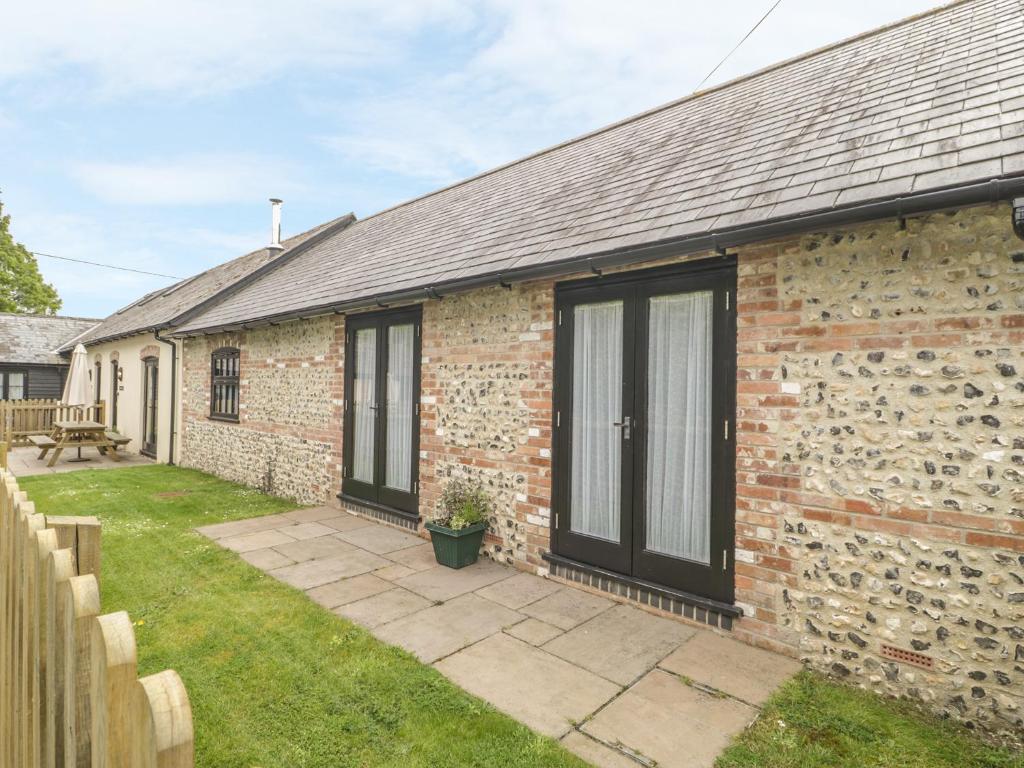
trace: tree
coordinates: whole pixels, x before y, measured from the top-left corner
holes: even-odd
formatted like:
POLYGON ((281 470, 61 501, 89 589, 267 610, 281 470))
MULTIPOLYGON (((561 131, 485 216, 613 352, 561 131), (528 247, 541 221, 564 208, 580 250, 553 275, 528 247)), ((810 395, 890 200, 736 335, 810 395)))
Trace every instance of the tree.
POLYGON ((53 286, 42 279, 35 256, 22 244, 15 242, 9 231, 10 215, 3 215, 3 205, 0 201, 0 311, 25 314, 55 314, 62 307, 62 302, 53 286))

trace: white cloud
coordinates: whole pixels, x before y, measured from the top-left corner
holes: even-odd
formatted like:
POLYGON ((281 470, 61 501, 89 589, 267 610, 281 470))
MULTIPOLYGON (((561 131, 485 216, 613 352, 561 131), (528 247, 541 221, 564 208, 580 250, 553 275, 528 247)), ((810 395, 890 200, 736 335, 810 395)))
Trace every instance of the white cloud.
MULTIPOLYGON (((364 162, 376 168, 441 183, 461 178, 565 139, 689 94, 764 13, 768 0, 733 2, 724 13, 721 5, 693 2, 594 0, 583 4, 567 0, 481 0, 479 19, 487 19, 485 42, 455 71, 412 78, 401 92, 338 106, 347 123, 344 130, 319 140, 353 162, 364 162)), ((707 87, 930 7, 935 0, 866 0, 842 7, 803 0, 784 0, 775 13, 708 82, 707 87)))
POLYGON ((370 67, 400 50, 397 42, 426 24, 440 22, 452 27, 467 22, 467 11, 460 0, 390 0, 386 5, 369 0, 294 0, 287 4, 274 0, 174 0, 43 0, 31 3, 6 3, 3 12, 4 45, 0 48, 0 81, 53 75, 52 88, 113 96, 139 92, 169 92, 185 96, 239 89, 287 70, 334 70, 370 67))
POLYGON ((301 185, 291 180, 296 174, 287 164, 273 159, 241 155, 192 155, 175 159, 132 163, 102 162, 79 163, 72 168, 72 176, 82 187, 98 198, 110 203, 149 205, 210 205, 253 200, 260 196, 285 195, 300 189, 301 185))

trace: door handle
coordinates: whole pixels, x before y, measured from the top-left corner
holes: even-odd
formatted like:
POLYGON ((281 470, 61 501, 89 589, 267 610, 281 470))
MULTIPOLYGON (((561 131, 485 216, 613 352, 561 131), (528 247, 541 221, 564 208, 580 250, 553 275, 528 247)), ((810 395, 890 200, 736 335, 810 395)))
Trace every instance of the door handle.
POLYGON ((612 425, 623 430, 622 434, 624 439, 630 439, 631 417, 627 416, 623 416, 621 421, 613 422, 612 425))

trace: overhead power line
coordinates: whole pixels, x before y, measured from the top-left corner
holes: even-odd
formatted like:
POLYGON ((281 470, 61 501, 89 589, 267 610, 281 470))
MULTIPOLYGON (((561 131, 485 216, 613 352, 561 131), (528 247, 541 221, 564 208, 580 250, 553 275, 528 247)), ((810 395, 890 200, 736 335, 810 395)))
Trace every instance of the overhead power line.
POLYGON ((778 6, 782 0, 776 0, 773 4, 758 21, 734 47, 703 79, 693 91, 698 91, 707 81, 743 44, 753 33, 771 14, 778 6))
POLYGON ((122 266, 107 264, 91 261, 61 256, 40 252, 31 252, 34 256, 39 256, 71 262, 130 272, 144 275, 155 276, 177 280, 184 279, 179 277, 170 275, 131 268, 122 266))

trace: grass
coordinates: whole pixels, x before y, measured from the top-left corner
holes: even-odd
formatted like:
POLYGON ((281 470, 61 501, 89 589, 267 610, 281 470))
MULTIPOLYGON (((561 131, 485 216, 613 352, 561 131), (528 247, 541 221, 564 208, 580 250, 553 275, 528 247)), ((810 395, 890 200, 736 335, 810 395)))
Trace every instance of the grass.
POLYGON ((183 678, 192 702, 196 731, 197 767, 244 768, 378 766, 583 766, 553 740, 540 736, 448 682, 443 676, 403 651, 381 644, 364 630, 316 606, 300 592, 274 580, 192 531, 196 526, 286 511, 295 505, 197 472, 162 465, 33 477, 19 481, 41 512, 53 514, 95 514, 102 520, 102 602, 105 612, 127 610, 135 623, 141 676, 172 667, 183 678))
MULTIPOLYGON (((461 690, 404 652, 387 646, 193 532, 196 526, 286 511, 295 505, 197 472, 161 465, 24 478, 20 482, 42 513, 99 515, 103 523, 102 595, 104 611, 127 610, 136 624, 141 676, 172 667, 184 678, 194 710, 198 767, 299 768, 363 766, 583 766, 556 743, 538 735, 461 690)), ((985 745, 965 729, 930 716, 909 703, 890 701, 804 672, 778 691, 752 728, 740 735, 715 765, 722 768, 1024 768, 1022 756, 985 745)))
POLYGON ((986 745, 965 728, 930 715, 910 702, 889 700, 872 693, 833 683, 814 673, 802 672, 776 692, 753 727, 737 738, 716 763, 717 768, 1023 768, 1024 759, 1021 754, 986 745))

